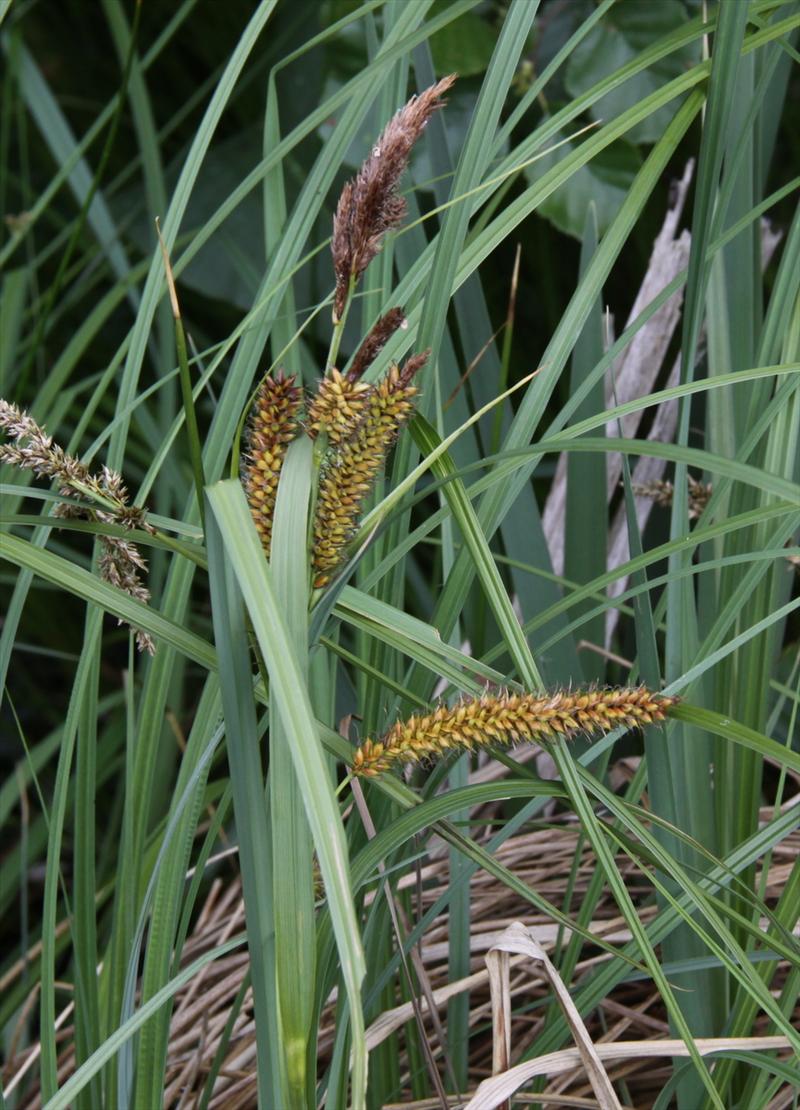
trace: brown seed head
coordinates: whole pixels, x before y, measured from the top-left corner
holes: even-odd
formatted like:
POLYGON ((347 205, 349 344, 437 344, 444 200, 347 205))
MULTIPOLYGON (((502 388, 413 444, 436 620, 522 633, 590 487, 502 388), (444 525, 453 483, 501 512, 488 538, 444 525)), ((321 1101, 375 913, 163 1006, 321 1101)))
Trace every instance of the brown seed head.
POLYGON ((334 217, 332 248, 336 285, 333 310, 334 320, 340 319, 346 303, 351 281, 357 281, 379 250, 384 234, 401 223, 406 211, 405 201, 396 191, 399 180, 406 167, 411 150, 433 112, 444 105, 442 96, 453 84, 456 75, 450 75, 411 99, 390 121, 356 176, 344 185, 334 217))
POLYGON ((664 719, 669 709, 679 699, 638 688, 598 689, 573 692, 558 691, 548 695, 520 694, 505 692, 462 701, 452 707, 440 705, 429 714, 413 716, 397 723, 379 740, 365 740, 354 754, 352 770, 355 775, 372 776, 385 772, 393 766, 442 755, 452 749, 464 750, 523 741, 542 741, 562 736, 572 738, 579 734, 606 733, 619 726, 636 727, 664 719))
POLYGON ((402 308, 394 307, 377 320, 355 354, 346 377, 353 382, 360 379, 396 330, 406 326, 407 322, 402 308))
POLYGON ((424 351, 418 354, 410 356, 399 370, 398 375, 398 380, 403 387, 409 384, 420 370, 424 367, 427 362, 430 355, 430 347, 424 351))
MULTIPOLYGON (((688 497, 688 514, 690 521, 699 518, 707 505, 713 491, 712 485, 693 478, 687 475, 688 497)), ((674 488, 671 481, 656 479, 648 482, 633 485, 633 492, 638 495, 650 498, 657 504, 666 507, 671 506, 674 498, 674 488)))

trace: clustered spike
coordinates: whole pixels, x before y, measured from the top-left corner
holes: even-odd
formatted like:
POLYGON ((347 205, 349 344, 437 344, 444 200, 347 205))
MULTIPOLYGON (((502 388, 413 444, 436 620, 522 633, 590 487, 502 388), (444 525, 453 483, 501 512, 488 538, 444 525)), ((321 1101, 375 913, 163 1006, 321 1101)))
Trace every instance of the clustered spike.
MULTIPOLYGON (((128 504, 128 493, 119 474, 104 465, 99 474, 94 474, 77 458, 64 451, 31 416, 15 405, 0 398, 0 427, 14 442, 0 445, 0 461, 57 481, 59 494, 68 500, 97 498, 98 505, 60 503, 53 512, 59 517, 86 519, 119 526, 128 530, 138 528, 153 534, 156 530, 146 521, 144 509, 128 504)), ((138 572, 145 572, 148 565, 133 542, 119 537, 99 535, 101 554, 98 564, 101 577, 130 596, 145 603, 149 600, 149 593, 138 572)), ((135 628, 137 644, 140 651, 154 652, 153 640, 146 632, 135 628)))
POLYGON ((353 774, 367 777, 384 773, 394 766, 440 756, 453 749, 461 751, 525 741, 537 742, 562 736, 572 738, 580 734, 604 734, 620 726, 631 728, 663 720, 678 698, 652 692, 643 686, 638 688, 594 689, 572 692, 560 691, 545 695, 503 692, 462 701, 452 707, 441 705, 428 714, 411 716, 407 721, 398 721, 380 740, 367 739, 355 751, 352 766, 353 774))
POLYGON ((330 443, 339 444, 351 436, 366 413, 371 388, 366 384, 342 375, 337 369, 333 367, 329 377, 322 379, 318 387, 318 391, 309 407, 308 432, 314 438, 324 431, 328 436, 330 443))
MULTIPOLYGON (((646 483, 634 484, 632 488, 635 494, 652 499, 655 503, 664 507, 671 507, 674 496, 674 488, 671 481, 655 479, 646 483)), ((687 475, 688 497, 688 514, 690 521, 699 518, 709 501, 713 491, 711 484, 705 483, 687 475)))
MULTIPOLYGON (((411 415, 417 388, 411 381, 427 360, 429 352, 411 355, 400 368, 395 363, 376 385, 361 380, 395 332, 407 324, 400 306, 391 308, 375 322, 357 350, 345 374, 331 365, 308 404, 304 431, 319 442, 321 460, 313 526, 312 570, 315 589, 325 586, 345 560, 365 502, 398 432, 411 415)), ((407 209, 396 189, 413 147, 433 112, 443 106, 442 94, 454 84, 453 74, 414 97, 392 118, 355 178, 345 184, 335 213, 332 246, 335 277, 334 320, 341 331, 344 310, 359 278, 379 250, 385 233, 400 223, 407 209)), ((300 432, 302 393, 291 377, 267 377, 258 391, 249 427, 248 452, 243 479, 250 507, 266 553, 270 555, 274 511, 280 472, 288 445, 300 432)), ((333 362, 338 341, 331 348, 333 362)))
MULTIPOLYGON (((417 390, 411 380, 428 359, 428 352, 409 357, 401 368, 394 364, 380 383, 367 385, 361 379, 393 334, 406 323, 402 308, 394 307, 376 321, 359 348, 346 375, 331 367, 308 406, 305 431, 321 441, 322 465, 313 532, 314 548, 312 561, 316 588, 325 585, 345 558, 367 495, 401 426, 409 419, 417 390)), ((341 331, 343 312, 358 280, 381 247, 383 236, 402 221, 407 205, 396 190, 412 148, 456 77, 452 74, 411 99, 389 123, 355 178, 345 185, 335 212, 332 245, 335 279, 333 319, 341 331)), ((56 513, 153 532, 142 509, 128 504, 128 495, 120 476, 106 467, 96 476, 76 458, 63 451, 26 412, 0 398, 0 426, 14 442, 0 446, 0 460, 59 481, 59 492, 74 502, 58 506, 56 513), (99 506, 74 503, 75 499, 97 500, 99 506)), ((280 373, 266 378, 259 386, 250 418, 242 478, 250 509, 267 557, 270 553, 274 512, 280 474, 289 444, 302 432, 303 392, 293 378, 280 373)), ((138 575, 147 565, 132 542, 120 538, 100 535, 99 571, 105 580, 145 603, 150 594, 138 575)), ((148 634, 136 629, 139 649, 154 650, 148 634)))
POLYGON ((418 390, 412 383, 413 376, 424 364, 428 356, 426 352, 407 360, 402 369, 393 364, 388 374, 378 385, 369 391, 365 414, 352 435, 341 443, 336 453, 327 463, 321 473, 314 526, 313 566, 315 573, 314 584, 317 589, 327 584, 332 574, 340 564, 356 528, 363 506, 388 452, 398 433, 413 411, 413 400, 418 390))
POLYGON ((302 391, 295 383, 295 377, 279 374, 274 378, 268 377, 259 385, 251 416, 247 436, 248 455, 244 476, 244 483, 251 512, 267 557, 270 551, 274 510, 281 467, 289 444, 299 430, 298 416, 302 405, 302 391))

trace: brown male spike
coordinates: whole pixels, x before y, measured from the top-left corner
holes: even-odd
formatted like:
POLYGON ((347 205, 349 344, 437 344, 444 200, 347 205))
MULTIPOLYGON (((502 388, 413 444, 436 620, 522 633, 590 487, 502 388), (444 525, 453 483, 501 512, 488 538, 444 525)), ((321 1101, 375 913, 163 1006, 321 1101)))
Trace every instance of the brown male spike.
POLYGON ((361 344, 353 358, 346 377, 353 382, 361 378, 394 333, 398 329, 407 325, 403 309, 395 306, 377 320, 361 344))
POLYGON ((356 282, 380 249, 383 238, 387 231, 399 225, 405 216, 406 204, 397 191, 398 182, 407 165, 410 152, 433 112, 445 105, 442 96, 453 84, 456 75, 449 75, 411 99, 389 122, 356 176, 344 185, 334 217, 332 251, 336 283, 333 310, 334 322, 341 318, 352 285, 356 282))

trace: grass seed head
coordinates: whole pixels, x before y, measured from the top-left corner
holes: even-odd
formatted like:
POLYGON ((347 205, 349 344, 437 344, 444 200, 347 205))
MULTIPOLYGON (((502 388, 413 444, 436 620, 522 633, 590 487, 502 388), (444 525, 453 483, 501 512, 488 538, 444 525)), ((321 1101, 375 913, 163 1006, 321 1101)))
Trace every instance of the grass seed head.
POLYGON ((370 388, 367 384, 343 375, 334 367, 328 376, 320 381, 317 394, 309 407, 308 420, 308 430, 313 439, 325 430, 331 444, 337 444, 351 435, 366 413, 369 401, 370 388))
POLYGON ((391 309, 377 320, 355 354, 346 377, 353 382, 360 379, 397 329, 408 326, 402 307, 396 307, 391 309))
POLYGON ((266 377, 258 388, 247 433, 247 461, 243 476, 245 490, 253 519, 267 557, 270 553, 273 518, 281 467, 289 444, 298 433, 298 418, 302 403, 302 392, 295 382, 295 377, 279 374, 275 377, 266 377))
POLYGON ((389 122, 356 176, 345 184, 336 209, 333 226, 332 251, 336 283, 333 312, 335 322, 341 318, 351 287, 356 282, 380 249, 384 235, 402 222, 406 212, 406 203, 397 191, 398 182, 407 165, 411 150, 434 111, 443 106, 442 95, 453 85, 455 74, 443 79, 411 99, 389 122))
POLYGON ((314 524, 314 540, 313 559, 315 588, 324 587, 345 558, 347 547, 354 534, 367 497, 399 430, 413 412, 413 403, 417 390, 411 380, 427 360, 429 351, 408 359, 402 368, 394 364, 385 378, 367 393, 367 403, 363 417, 351 436, 336 444, 321 472, 314 524))
MULTIPOLYGON (((655 479, 645 483, 635 483, 632 488, 635 494, 649 498, 659 505, 665 507, 669 507, 673 504, 674 494, 673 482, 666 480, 655 479)), ((690 520, 698 519, 707 506, 713 491, 712 485, 696 479, 691 476, 687 476, 688 498, 688 515, 690 520)))
MULTIPOLYGON (((34 419, 15 405, 0 398, 0 427, 14 442, 0 445, 0 462, 31 470, 38 476, 57 481, 60 495, 72 501, 96 498, 98 505, 60 503, 54 510, 55 515, 63 518, 86 519, 131 530, 137 528, 153 534, 155 529, 147 522, 144 509, 129 504, 128 493, 120 474, 105 466, 95 475, 76 457, 65 452, 34 419)), ((147 564, 132 540, 101 534, 99 538, 101 553, 98 562, 101 579, 146 604, 150 595, 139 574, 147 571, 147 564)), ((151 637, 141 629, 134 629, 139 650, 153 654, 155 649, 151 637)))
POLYGON ((381 739, 367 739, 355 751, 352 767, 353 773, 360 776, 376 776, 395 766, 441 756, 452 750, 464 751, 525 741, 538 742, 555 739, 559 735, 569 738, 582 734, 591 735, 604 734, 620 726, 635 727, 663 720, 677 698, 651 692, 646 687, 636 687, 539 694, 503 692, 462 701, 451 707, 440 705, 429 714, 417 715, 396 723, 381 739))

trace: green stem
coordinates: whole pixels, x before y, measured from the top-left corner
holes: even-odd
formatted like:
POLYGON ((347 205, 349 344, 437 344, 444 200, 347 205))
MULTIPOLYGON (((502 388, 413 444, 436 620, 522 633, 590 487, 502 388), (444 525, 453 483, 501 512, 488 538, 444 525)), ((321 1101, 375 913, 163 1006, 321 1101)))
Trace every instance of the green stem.
POLYGON ((313 555, 315 539, 314 528, 319 487, 319 480, 321 468, 327 451, 328 441, 327 433, 323 428, 317 436, 313 444, 311 489, 308 508, 307 539, 307 548, 309 575, 309 609, 311 605, 311 599, 321 591, 315 590, 313 585, 315 574, 313 555))
POLYGON ((204 488, 205 484, 199 430, 193 396, 185 335, 180 315, 175 313, 176 343, 182 399, 185 416, 191 463, 193 473, 201 524, 204 529, 204 488))
POLYGON ((346 320, 352 303, 356 282, 355 274, 351 274, 347 297, 343 310, 339 319, 334 321, 334 325, 328 357, 326 361, 326 374, 335 366, 346 320))

